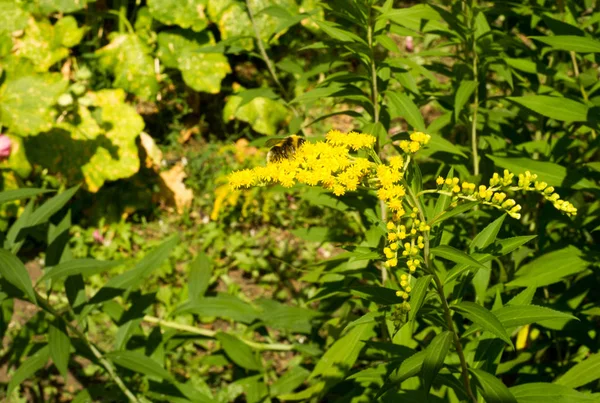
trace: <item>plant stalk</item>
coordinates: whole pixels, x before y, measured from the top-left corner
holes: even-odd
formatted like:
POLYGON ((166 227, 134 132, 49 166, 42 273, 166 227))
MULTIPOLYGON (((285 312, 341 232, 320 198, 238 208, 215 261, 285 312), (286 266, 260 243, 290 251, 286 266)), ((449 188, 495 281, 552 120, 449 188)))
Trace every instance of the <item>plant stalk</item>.
POLYGON ((473 171, 475 176, 479 176, 479 159, 478 155, 477 132, 477 126, 478 110, 479 100, 478 91, 479 87, 478 72, 477 60, 476 45, 476 39, 477 38, 473 37, 473 47, 472 52, 473 60, 472 64, 473 74, 476 86, 474 93, 474 103, 472 123, 471 132, 471 137, 473 160, 473 171))

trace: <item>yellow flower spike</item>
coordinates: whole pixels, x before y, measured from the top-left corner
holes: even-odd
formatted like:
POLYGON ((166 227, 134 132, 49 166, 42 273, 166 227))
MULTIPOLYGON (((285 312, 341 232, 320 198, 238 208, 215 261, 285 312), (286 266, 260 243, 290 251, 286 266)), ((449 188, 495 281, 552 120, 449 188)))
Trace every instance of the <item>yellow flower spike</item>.
POLYGON ((461 189, 460 188, 458 185, 455 185, 452 189, 453 192, 455 193, 459 193, 461 189))
POLYGON ((416 266, 412 265, 414 266, 410 266, 409 269, 409 271, 412 273, 416 271, 416 266))
POLYGON ((388 267, 396 267, 398 263, 397 259, 395 258, 391 258, 393 259, 390 259, 386 262, 388 267))
POLYGON ((402 294, 402 298, 404 299, 408 299, 409 295, 407 292, 403 292, 402 294))
POLYGON ((541 192, 542 191, 548 186, 546 182, 540 182, 536 181, 534 184, 534 186, 536 190, 541 192))
POLYGON ((411 228, 410 234, 412 235, 416 235, 417 231, 417 230, 413 228, 412 230, 411 228))
POLYGON ((398 250, 399 246, 398 247, 398 243, 394 243, 396 242, 390 244, 390 248, 393 252, 394 251, 398 250))
POLYGON ((405 292, 410 293, 412 289, 410 286, 406 286, 408 287, 405 287, 405 292))
POLYGON ((408 281, 406 280, 401 280, 401 282, 400 283, 403 288, 407 286, 408 285, 408 281))
POLYGON ((408 250, 404 250, 402 253, 403 256, 407 256, 409 253, 409 251, 408 250))
POLYGON ((389 165, 394 169, 397 171, 401 171, 403 167, 404 163, 404 159, 402 156, 398 155, 399 156, 393 156, 389 158, 389 165))
POLYGON ((436 180, 436 184, 440 186, 444 184, 445 181, 443 177, 439 176, 438 177, 436 180))
POLYGON ((412 211, 415 213, 416 213, 420 210, 416 207, 413 207, 412 211))
POLYGON ((416 219, 414 222, 415 225, 418 225, 422 222, 420 220, 416 219))
POLYGON ((409 145, 409 149, 411 153, 415 153, 420 150, 421 145, 420 143, 415 141, 411 141, 409 145))
POLYGON ((544 189, 544 193, 547 194, 552 194, 554 191, 555 190, 553 186, 548 186, 548 187, 544 189))
POLYGON ((408 276, 406 274, 402 274, 401 276, 401 280, 405 280, 404 281, 408 280, 408 276))
POLYGON ((399 290, 397 292, 396 290, 396 295, 397 297, 401 297, 403 293, 403 291, 399 290))
POLYGON ((458 185, 460 181, 458 177, 454 177, 452 180, 452 185, 454 186, 458 185))
POLYGON ((392 221, 388 221, 387 226, 386 226, 388 230, 394 230, 396 229, 396 225, 392 221))
POLYGON ((396 233, 392 232, 388 233, 388 241, 392 242, 396 240, 397 238, 398 240, 398 235, 396 233))
POLYGON ((243 169, 245 170, 236 171, 232 173, 228 176, 230 187, 234 190, 241 189, 239 188, 252 186, 254 184, 255 176, 253 170, 247 169, 243 169))
POLYGON ((450 186, 453 184, 453 178, 449 177, 445 180, 445 185, 450 186))
POLYGON ((549 198, 548 196, 548 200, 553 201, 551 202, 555 202, 559 200, 560 198, 559 194, 555 193, 553 193, 549 198))
POLYGON ((502 203, 501 207, 505 209, 508 209, 514 206, 516 203, 514 199, 509 199, 502 203))

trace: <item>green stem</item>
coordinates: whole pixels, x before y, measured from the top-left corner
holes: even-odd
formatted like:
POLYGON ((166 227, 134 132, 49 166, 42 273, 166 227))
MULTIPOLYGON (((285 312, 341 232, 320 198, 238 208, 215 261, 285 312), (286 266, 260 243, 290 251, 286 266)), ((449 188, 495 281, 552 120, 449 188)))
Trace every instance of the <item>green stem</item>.
POLYGON ((36 298, 38 305, 55 317, 63 321, 68 328, 81 340, 87 345, 90 350, 107 372, 112 379, 131 402, 139 402, 136 396, 130 391, 122 380, 118 375, 110 362, 103 355, 81 330, 68 321, 58 312, 39 294, 35 291, 36 298))
MULTIPOLYGON (((448 330, 452 331, 454 344, 460 361, 461 369, 461 373, 466 391, 473 403, 477 403, 477 399, 474 395, 471 388, 467 364, 462 346, 453 323, 451 314, 448 303, 443 290, 443 285, 434 268, 430 264, 430 259, 429 252, 430 248, 429 231, 423 233, 425 247, 424 248, 424 260, 425 270, 432 275, 441 301, 448 330)), ((421 204, 408 184, 404 181, 407 194, 414 204, 413 207, 417 207, 420 220, 426 222, 424 211, 421 204)))
MULTIPOLYGON (((155 324, 161 326, 183 331, 211 338, 216 338, 217 332, 212 330, 199 328, 170 321, 163 320, 152 316, 146 315, 143 319, 145 322, 155 324)), ((260 343, 240 338, 241 341, 247 345, 257 350, 264 351, 268 350, 275 351, 290 351, 294 349, 293 345, 277 343, 260 343)))
POLYGON ((479 88, 478 75, 477 57, 476 48, 476 39, 473 35, 473 44, 472 55, 473 59, 472 64, 473 74, 476 86, 474 93, 474 103, 472 123, 471 132, 471 137, 473 160, 473 171, 475 176, 479 176, 479 159, 478 155, 477 132, 478 104, 479 106, 478 86, 479 88))

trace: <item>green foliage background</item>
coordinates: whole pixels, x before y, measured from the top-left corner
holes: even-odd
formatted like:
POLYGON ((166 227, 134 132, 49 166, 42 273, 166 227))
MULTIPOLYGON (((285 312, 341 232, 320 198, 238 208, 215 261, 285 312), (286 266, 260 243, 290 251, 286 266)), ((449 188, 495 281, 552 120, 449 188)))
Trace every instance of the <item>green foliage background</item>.
POLYGON ((436 1, 196 0, 98 1, 0 0, 0 128, 12 140, 11 156, 1 161, 0 334, 4 339, 0 362, 5 369, 3 399, 14 401, 160 401, 179 402, 375 401, 600 402, 599 272, 600 14, 598 1, 436 1), (435 276, 420 274, 413 285, 410 314, 401 310, 395 280, 382 274, 385 214, 372 194, 362 191, 340 197, 316 189, 271 187, 232 192, 225 183, 228 172, 262 164, 267 136, 298 134, 318 140, 331 128, 362 131, 378 137, 377 152, 382 158, 395 154, 398 141, 414 130, 432 135, 428 148, 420 152, 409 182, 414 189, 427 188, 451 171, 463 180, 485 183, 494 172, 535 173, 579 209, 576 218, 565 217, 534 195, 524 195, 522 217, 518 222, 489 209, 453 210, 444 197, 424 199, 426 211, 450 210, 433 230, 435 276), (183 165, 195 199, 181 217, 160 209, 155 197, 163 193, 161 174, 175 164, 183 165), (163 151, 164 159, 156 162, 141 140, 145 134, 163 151))

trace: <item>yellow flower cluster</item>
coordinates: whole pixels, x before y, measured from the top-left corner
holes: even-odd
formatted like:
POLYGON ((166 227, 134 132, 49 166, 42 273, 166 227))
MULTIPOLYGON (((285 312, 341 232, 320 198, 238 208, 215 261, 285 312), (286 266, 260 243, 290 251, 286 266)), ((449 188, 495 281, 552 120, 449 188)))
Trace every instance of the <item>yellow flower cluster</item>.
POLYGON ((355 151, 364 148, 372 148, 375 143, 376 139, 375 137, 367 134, 363 134, 355 132, 343 133, 337 130, 330 130, 326 135, 326 139, 327 143, 335 146, 339 146, 348 147, 355 151))
POLYGON ((513 199, 508 197, 506 193, 500 190, 513 191, 536 191, 543 195, 546 199, 552 202, 555 208, 569 215, 575 215, 578 211, 570 202, 561 200, 559 195, 554 192, 554 188, 543 182, 536 181, 538 175, 532 174, 528 171, 518 176, 519 180, 517 186, 511 186, 513 182, 514 174, 505 169, 502 177, 495 172, 490 180, 490 186, 480 185, 478 187, 473 183, 463 181, 459 187, 460 180, 456 177, 450 178, 437 177, 436 181, 437 185, 454 195, 455 199, 461 199, 481 202, 506 211, 512 217, 516 219, 520 219, 522 215, 518 212, 523 208, 513 199))
POLYGON ((405 153, 410 154, 416 153, 422 146, 427 144, 430 140, 431 136, 427 134, 420 132, 413 132, 410 136, 411 141, 405 140, 401 140, 399 146, 405 153))
POLYGON ((364 158, 353 157, 349 153, 349 149, 358 149, 366 147, 372 147, 375 141, 374 137, 366 134, 350 133, 345 140, 343 134, 337 131, 330 131, 326 137, 326 141, 313 143, 305 142, 298 148, 292 158, 269 163, 265 166, 233 172, 229 177, 230 186, 235 189, 272 183, 278 183, 285 187, 290 187, 297 183, 302 183, 312 186, 319 185, 332 191, 337 195, 343 195, 347 191, 356 191, 363 178, 369 174, 374 164, 364 158))

